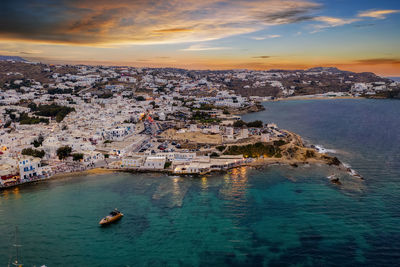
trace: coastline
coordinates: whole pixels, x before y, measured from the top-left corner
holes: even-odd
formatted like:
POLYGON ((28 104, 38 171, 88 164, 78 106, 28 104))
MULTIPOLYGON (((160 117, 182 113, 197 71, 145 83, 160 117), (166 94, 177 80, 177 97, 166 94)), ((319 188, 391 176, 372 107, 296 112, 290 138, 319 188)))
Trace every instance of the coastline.
POLYGON ((70 177, 74 176, 78 176, 96 174, 104 174, 116 172, 116 170, 114 169, 110 169, 98 167, 81 171, 71 172, 58 173, 50 177, 49 179, 70 177))
MULTIPOLYGON (((253 158, 249 161, 241 163, 235 166, 218 170, 209 170, 203 173, 191 173, 177 174, 171 169, 158 169, 118 168, 96 167, 92 169, 80 170, 69 172, 60 172, 48 177, 11 185, 7 187, 0 187, 0 191, 24 185, 41 182, 52 179, 68 178, 96 174, 104 174, 120 172, 139 173, 157 173, 171 175, 187 176, 190 175, 201 175, 219 172, 227 172, 231 169, 247 166, 252 167, 265 167, 276 164, 296 167, 303 164, 316 164, 335 165, 338 169, 338 170, 346 172, 352 176, 364 180, 360 175, 334 157, 321 152, 313 146, 304 145, 301 136, 295 133, 285 130, 284 131, 294 138, 285 147, 286 150, 292 147, 299 148, 301 153, 293 155, 287 155, 284 157, 265 157, 253 158), (302 158, 307 150, 314 150, 314 156, 302 158)), ((268 101, 265 102, 276 101, 305 100, 321 100, 344 99, 367 99, 363 97, 342 96, 344 97, 303 97, 299 96, 297 97, 280 98, 268 101)), ((257 113, 266 109, 261 105, 256 105, 253 109, 241 110, 242 111, 241 115, 251 113, 257 113)))
MULTIPOLYGON (((361 180, 364 180, 364 178, 341 162, 338 164, 330 164, 328 161, 333 158, 333 157, 317 152, 320 158, 309 158, 305 160, 282 158, 269 157, 265 158, 255 158, 250 162, 243 163, 239 165, 224 169, 218 170, 211 170, 205 173, 191 173, 183 174, 175 173, 169 169, 158 170, 136 169, 110 168, 98 167, 91 169, 81 171, 58 173, 49 177, 13 185, 8 187, 0 187, 0 192, 15 188, 21 186, 27 186, 31 184, 40 183, 45 181, 66 178, 77 178, 81 176, 101 174, 108 174, 124 172, 133 174, 138 173, 154 173, 185 177, 190 176, 198 176, 209 175, 215 173, 226 173, 230 170, 243 167, 252 167, 256 168, 272 166, 273 165, 277 165, 297 167, 300 165, 313 164, 322 164, 336 167, 339 170, 361 180)), ((340 185, 340 181, 337 179, 330 179, 332 183, 340 185)))
POLYGON ((80 171, 69 172, 59 173, 53 175, 49 177, 44 178, 40 178, 33 180, 4 187, 0 187, 0 192, 3 191, 21 186, 27 186, 31 184, 40 183, 45 181, 58 179, 67 178, 77 177, 82 176, 94 174, 99 174, 114 173, 121 170, 111 169, 107 169, 99 167, 96 167, 96 168, 80 171))
POLYGON ((292 97, 280 98, 276 98, 278 99, 263 101, 266 102, 284 101, 301 100, 326 100, 345 99, 356 99, 358 100, 369 99, 364 97, 345 96, 330 97, 328 96, 290 96, 292 97))

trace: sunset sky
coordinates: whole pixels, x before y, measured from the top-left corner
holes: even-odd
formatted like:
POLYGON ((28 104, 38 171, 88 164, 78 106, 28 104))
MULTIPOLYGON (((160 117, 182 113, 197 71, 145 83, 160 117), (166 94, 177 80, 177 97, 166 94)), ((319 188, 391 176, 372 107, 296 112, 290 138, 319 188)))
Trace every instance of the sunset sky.
POLYGON ((369 71, 386 76, 400 76, 400 0, 333 0, 319 1, 237 0, 225 1, 203 0, 163 0, 159 1, 143 0, 1 0, 0 17, 0 54, 17 56, 49 63, 77 63, 163 67, 176 67, 192 69, 235 69, 239 68, 258 69, 302 69, 317 66, 335 66, 342 69, 360 72, 369 71))

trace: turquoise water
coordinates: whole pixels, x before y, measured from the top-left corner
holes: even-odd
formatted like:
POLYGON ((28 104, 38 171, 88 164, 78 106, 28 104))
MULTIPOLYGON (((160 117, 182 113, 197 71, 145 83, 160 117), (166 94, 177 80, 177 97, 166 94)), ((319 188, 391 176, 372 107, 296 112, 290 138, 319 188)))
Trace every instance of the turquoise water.
POLYGON ((326 177, 336 171, 326 166, 303 166, 298 168, 275 166, 259 169, 238 168, 227 174, 217 174, 206 177, 173 177, 162 175, 117 173, 59 179, 0 192, 0 266, 8 264, 14 228, 18 224, 22 259, 26 266, 45 264, 51 266, 255 266, 277 265, 318 266, 343 265, 389 266, 396 265, 400 257, 400 101, 350 100, 266 102, 266 111, 244 116, 245 120, 259 119, 276 122, 280 126, 297 132, 309 141, 336 151, 338 157, 350 165, 366 178, 365 183, 346 178, 344 186, 332 185, 326 177), (126 215, 120 222, 102 229, 97 225, 100 218, 116 206, 126 215))

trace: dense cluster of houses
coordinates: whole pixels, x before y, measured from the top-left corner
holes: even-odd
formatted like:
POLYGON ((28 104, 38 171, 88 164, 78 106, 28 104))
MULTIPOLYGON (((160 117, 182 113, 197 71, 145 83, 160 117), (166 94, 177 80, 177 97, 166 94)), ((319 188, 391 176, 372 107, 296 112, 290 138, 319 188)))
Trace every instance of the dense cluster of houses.
MULTIPOLYGON (((188 131, 208 131, 214 134, 220 134, 219 124, 212 125, 209 130, 201 129, 201 124, 189 123, 194 109, 199 109, 203 104, 215 107, 202 111, 212 118, 239 118, 222 112, 224 108, 235 108, 255 105, 252 100, 225 90, 215 90, 218 86, 206 80, 189 80, 185 75, 177 73, 164 73, 162 77, 151 70, 127 68, 77 66, 74 74, 61 74, 57 72, 58 66, 50 66, 42 69, 51 75, 52 83, 43 84, 19 73, 9 73, 11 77, 18 77, 5 84, 0 90, 0 159, 1 173, 0 186, 6 186, 50 177, 57 173, 107 166, 148 170, 163 170, 168 161, 177 173, 194 172, 203 172, 206 165, 210 165, 208 169, 224 168, 241 163, 236 159, 226 158, 223 164, 217 164, 208 156, 199 156, 195 153, 175 148, 176 152, 164 152, 156 148, 145 150, 144 145, 156 141, 155 137, 164 130, 174 127, 187 128, 188 131), (29 104, 42 105, 55 105, 74 108, 74 112, 69 113, 61 122, 57 122, 54 117, 47 117, 48 123, 43 122, 30 124, 20 123, 19 118, 24 114, 33 117, 38 117, 29 104), (57 153, 61 147, 71 147, 71 155, 61 159, 57 153), (44 152, 40 157, 26 153, 27 149, 44 152), (81 155, 76 162, 73 158, 73 154, 81 155), (111 97, 101 97, 105 93, 109 93, 111 97), (189 164, 190 168, 183 167, 189 164)), ((234 131, 228 129, 226 138, 234 140, 234 131)))
MULTIPOLYGON (((39 81, 20 72, 8 72, 4 74, 7 79, 0 89, 0 186, 6 186, 50 177, 56 173, 82 170, 98 167, 126 168, 140 170, 164 170, 167 166, 170 171, 178 174, 187 173, 199 173, 230 168, 247 162, 240 156, 230 156, 210 157, 216 145, 243 142, 252 137, 264 143, 282 134, 273 124, 261 128, 235 127, 231 126, 241 117, 233 115, 234 111, 255 106, 257 101, 264 101, 265 97, 244 97, 227 89, 226 85, 235 79, 244 82, 253 82, 252 87, 261 87, 267 84, 282 91, 284 95, 291 95, 294 89, 283 86, 281 79, 294 74, 287 72, 270 72, 239 70, 220 72, 202 73, 168 69, 146 69, 126 67, 86 66, 67 66, 74 70, 69 73, 65 71, 65 66, 43 65, 42 73, 47 73, 47 81, 39 81), (174 136, 160 142, 160 135, 170 129, 175 129, 176 136, 212 136, 214 147, 208 147, 205 141, 191 141, 198 144, 197 149, 189 149, 173 143, 174 136), (34 107, 49 106, 68 107, 73 111, 61 119, 51 116, 37 115, 34 107), (59 149, 65 147, 70 148, 69 154, 64 157, 59 156, 59 149), (35 118, 27 123, 20 118, 35 118)), ((355 83, 352 90, 358 92, 383 90, 391 85, 379 83, 369 84, 355 83)), ((181 140, 187 147, 190 138, 181 140)), ((306 75, 316 75, 316 71, 311 71, 306 75)))

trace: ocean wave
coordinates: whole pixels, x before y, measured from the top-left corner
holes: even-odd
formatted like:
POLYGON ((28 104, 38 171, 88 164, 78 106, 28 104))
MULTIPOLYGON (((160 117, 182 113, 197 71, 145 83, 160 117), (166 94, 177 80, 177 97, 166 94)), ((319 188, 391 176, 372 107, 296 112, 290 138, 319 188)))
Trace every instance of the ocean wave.
POLYGON ((342 161, 342 165, 347 168, 351 168, 351 165, 347 163, 343 162, 342 161))
POLYGON ((352 176, 357 178, 364 179, 364 178, 353 169, 352 169, 350 164, 342 162, 342 164, 346 169, 348 174, 352 176))
POLYGON ((319 153, 324 153, 322 154, 329 153, 337 153, 337 151, 333 149, 327 149, 320 145, 315 145, 315 147, 319 153))

